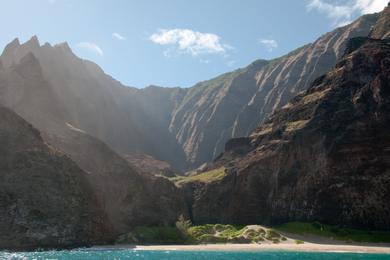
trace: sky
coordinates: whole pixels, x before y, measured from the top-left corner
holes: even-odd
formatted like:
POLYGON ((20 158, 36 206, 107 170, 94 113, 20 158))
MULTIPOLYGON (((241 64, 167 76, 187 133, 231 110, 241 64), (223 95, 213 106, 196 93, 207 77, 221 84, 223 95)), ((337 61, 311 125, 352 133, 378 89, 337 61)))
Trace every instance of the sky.
POLYGON ((226 72, 245 66, 258 59, 270 59, 278 57, 314 40, 323 34, 335 28, 349 23, 363 14, 381 11, 387 4, 388 0, 200 0, 10 0, 0 0, 1 15, 0 50, 17 36, 22 43, 36 34, 43 45, 46 41, 52 44, 67 42, 77 56, 96 62, 105 72, 126 85, 142 88, 149 85, 189 87, 200 81, 209 79, 226 72))

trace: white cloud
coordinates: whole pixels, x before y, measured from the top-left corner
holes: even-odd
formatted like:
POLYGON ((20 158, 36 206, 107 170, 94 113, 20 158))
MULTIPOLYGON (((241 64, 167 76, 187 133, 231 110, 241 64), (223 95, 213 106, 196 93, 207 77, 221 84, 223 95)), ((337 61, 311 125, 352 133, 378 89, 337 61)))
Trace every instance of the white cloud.
POLYGON ((307 6, 309 11, 315 9, 327 15, 329 19, 331 19, 334 25, 338 26, 342 26, 347 24, 351 22, 351 19, 354 14, 360 15, 382 11, 387 4, 389 0, 346 0, 342 3, 328 0, 310 0, 307 6))
POLYGON ((167 45, 173 47, 168 52, 176 51, 188 53, 194 56, 202 54, 224 54, 227 50, 232 48, 231 46, 222 43, 220 36, 210 33, 203 33, 187 29, 172 29, 170 30, 162 29, 152 35, 148 38, 154 43, 162 45, 167 45))
POLYGON ((96 44, 95 43, 87 42, 81 42, 77 44, 77 47, 88 50, 89 51, 93 52, 101 56, 105 55, 104 54, 103 50, 96 44))
POLYGON ((115 32, 113 34, 112 32, 112 37, 116 38, 118 40, 126 40, 126 38, 120 34, 115 32))
POLYGON ((363 14, 378 12, 382 11, 387 4, 388 4, 388 0, 357 0, 356 3, 357 8, 361 11, 362 15, 363 14))
POLYGON ((278 44, 276 40, 272 39, 260 39, 259 42, 261 44, 267 49, 267 51, 271 52, 278 47, 278 44))

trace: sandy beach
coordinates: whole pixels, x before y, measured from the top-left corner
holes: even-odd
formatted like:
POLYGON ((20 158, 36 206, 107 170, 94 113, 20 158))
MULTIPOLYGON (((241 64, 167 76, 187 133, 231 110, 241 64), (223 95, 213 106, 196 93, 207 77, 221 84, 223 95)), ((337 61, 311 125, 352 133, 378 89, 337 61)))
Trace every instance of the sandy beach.
POLYGON ((305 242, 304 244, 287 243, 273 244, 213 244, 191 245, 131 245, 99 246, 99 248, 113 248, 117 249, 121 248, 125 248, 137 250, 164 250, 168 251, 172 250, 195 251, 269 251, 267 250, 278 251, 282 250, 291 251, 316 252, 343 252, 366 253, 383 253, 390 254, 390 244, 364 245, 325 244, 318 244, 305 242))

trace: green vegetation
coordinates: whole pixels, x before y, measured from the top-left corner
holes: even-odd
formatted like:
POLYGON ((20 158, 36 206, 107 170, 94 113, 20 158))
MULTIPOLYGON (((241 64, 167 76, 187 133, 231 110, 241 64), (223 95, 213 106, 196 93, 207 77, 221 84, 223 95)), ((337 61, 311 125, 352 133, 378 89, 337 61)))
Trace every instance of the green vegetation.
POLYGON ((330 88, 329 88, 322 91, 317 91, 313 93, 303 96, 302 99, 303 104, 308 104, 316 101, 321 99, 326 96, 326 94, 332 89, 330 88))
POLYGON ((264 242, 269 243, 279 243, 288 239, 286 238, 274 230, 257 225, 245 226, 239 226, 216 224, 208 224, 196 226, 192 226, 190 221, 185 219, 182 215, 176 223, 176 227, 137 227, 131 232, 120 236, 115 242, 119 244, 127 243, 134 244, 144 243, 153 244, 192 244, 215 243, 257 243, 259 244, 264 242))
POLYGON ((247 226, 239 226, 216 224, 205 224, 207 225, 196 226, 189 228, 188 232, 193 241, 200 243, 260 243, 266 241, 274 243, 278 243, 282 241, 286 241, 287 239, 274 230, 262 227, 257 225, 247 226))
POLYGON ((226 176, 225 168, 224 167, 220 167, 220 168, 215 169, 195 175, 191 176, 182 176, 171 178, 169 179, 172 181, 178 186, 180 186, 186 183, 195 182, 199 182, 208 183, 219 180, 226 176))
POLYGON ((364 242, 370 242, 374 243, 385 242, 390 243, 390 232, 370 231, 358 230, 349 228, 345 228, 329 225, 325 225, 317 222, 311 223, 295 222, 291 222, 275 227, 276 230, 284 232, 302 235, 309 234, 321 236, 333 239, 345 241, 364 242))
MULTIPOLYGON (((135 228, 130 232, 119 237, 116 242, 120 244, 123 243, 137 244, 141 243, 156 244, 191 244, 214 243, 279 243, 289 240, 280 233, 281 232, 303 235, 316 235, 338 240, 354 242, 370 242, 374 243, 385 242, 390 243, 390 232, 366 231, 344 228, 328 225, 324 225, 317 222, 312 223, 292 222, 277 226, 272 229, 257 225, 243 226, 216 224, 209 224, 194 226, 182 216, 180 216, 175 227, 150 227, 140 226, 135 228)), ((304 244, 303 240, 295 240, 295 244, 304 244)))
POLYGON ((299 121, 295 121, 286 123, 286 126, 285 131, 289 132, 294 131, 295 131, 302 128, 307 124, 309 120, 297 120, 299 121))

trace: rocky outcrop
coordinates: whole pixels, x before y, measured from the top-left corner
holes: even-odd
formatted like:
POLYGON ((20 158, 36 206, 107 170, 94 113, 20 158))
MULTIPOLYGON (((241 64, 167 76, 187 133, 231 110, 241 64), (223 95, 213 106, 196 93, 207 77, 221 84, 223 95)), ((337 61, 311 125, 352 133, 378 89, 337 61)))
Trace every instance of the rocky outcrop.
POLYGON ((86 173, 64 154, 45 144, 38 131, 12 111, 0 105, 0 234, 0 249, 25 249, 43 247, 51 247, 56 248, 72 246, 79 246, 107 242, 113 239, 112 235, 107 224, 107 218, 92 192, 90 186, 85 178, 86 173))
POLYGON ((240 147, 247 142, 243 139, 236 142, 230 141, 227 149, 215 163, 214 167, 225 165, 227 175, 221 180, 197 186, 191 194, 193 202, 191 206, 193 222, 198 223, 263 223, 272 224, 293 221, 318 221, 331 224, 370 229, 390 230, 390 143, 390 135, 388 130, 390 123, 390 44, 387 40, 360 39, 356 50, 351 49, 335 67, 326 74, 316 79, 308 90, 296 97, 250 134, 250 152, 240 153, 240 147))

